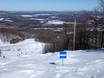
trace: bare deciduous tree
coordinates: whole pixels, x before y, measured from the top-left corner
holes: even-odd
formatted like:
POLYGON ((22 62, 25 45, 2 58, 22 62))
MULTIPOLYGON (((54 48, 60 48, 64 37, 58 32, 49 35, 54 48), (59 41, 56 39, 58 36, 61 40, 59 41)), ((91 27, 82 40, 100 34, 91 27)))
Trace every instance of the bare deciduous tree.
POLYGON ((104 0, 98 0, 99 2, 100 9, 104 14, 104 0))

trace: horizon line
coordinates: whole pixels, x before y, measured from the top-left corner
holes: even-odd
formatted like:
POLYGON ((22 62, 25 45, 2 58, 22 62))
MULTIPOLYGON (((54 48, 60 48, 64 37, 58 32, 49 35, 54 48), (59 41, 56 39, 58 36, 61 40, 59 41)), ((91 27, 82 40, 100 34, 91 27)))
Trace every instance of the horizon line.
POLYGON ((14 12, 12 11, 17 12, 26 12, 24 11, 30 12, 34 11, 35 12, 39 12, 37 11, 43 12, 41 11, 48 12, 68 12, 68 11, 72 12, 75 11, 73 12, 77 11, 75 12, 82 11, 95 11, 93 10, 0 10, 1 11, 7 11, 14 12))

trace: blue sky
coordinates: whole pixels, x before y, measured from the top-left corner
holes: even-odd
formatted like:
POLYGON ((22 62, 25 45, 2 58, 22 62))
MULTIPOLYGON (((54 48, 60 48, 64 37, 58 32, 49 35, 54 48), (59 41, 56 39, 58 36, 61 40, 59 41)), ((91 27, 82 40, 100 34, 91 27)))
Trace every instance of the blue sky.
POLYGON ((78 10, 91 10, 97 6, 98 4, 97 0, 0 0, 0 10, 6 10, 10 11, 8 10, 13 11, 63 11, 78 10))

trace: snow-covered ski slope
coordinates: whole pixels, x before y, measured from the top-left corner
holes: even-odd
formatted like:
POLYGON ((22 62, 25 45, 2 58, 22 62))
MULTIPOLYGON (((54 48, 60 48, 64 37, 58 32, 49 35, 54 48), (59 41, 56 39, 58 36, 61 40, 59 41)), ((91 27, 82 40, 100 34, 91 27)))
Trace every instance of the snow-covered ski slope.
MULTIPOLYGON (((9 45, 8 44, 8 48, 10 46, 10 49, 8 53, 8 51, 4 51, 6 56, 8 56, 10 57, 2 58, 0 56, 0 78, 104 78, 104 50, 87 50, 71 51, 67 51, 68 55, 68 57, 65 61, 64 65, 62 67, 61 60, 59 58, 59 53, 53 53, 41 54, 43 43, 35 42, 31 39, 27 39, 29 40, 26 40, 17 44, 13 45, 13 51, 11 51, 12 49, 11 45, 9 45), (16 53, 20 52, 18 51, 25 53, 25 48, 26 50, 26 54, 20 55, 21 56, 16 56, 15 52, 16 53), (55 62, 57 64, 55 65, 48 64, 51 62, 55 62), (19 45, 18 47, 22 49, 20 50, 16 50, 17 49, 17 45, 19 45), (31 51, 30 52, 32 53, 27 53, 27 52, 31 51), (12 57, 9 56, 9 54, 11 55, 12 57), (10 54, 11 53, 15 53, 14 54, 10 54), (14 49, 15 48, 15 51, 14 49)), ((5 47, 7 47, 7 46, 6 44, 5 47)))
POLYGON ((44 45, 44 43, 37 42, 33 39, 27 39, 18 43, 14 44, 5 43, 1 42, 0 47, 1 52, 2 50, 2 56, 5 56, 6 58, 18 56, 25 55, 33 54, 35 52, 37 54, 41 54, 44 48, 45 43, 44 45))

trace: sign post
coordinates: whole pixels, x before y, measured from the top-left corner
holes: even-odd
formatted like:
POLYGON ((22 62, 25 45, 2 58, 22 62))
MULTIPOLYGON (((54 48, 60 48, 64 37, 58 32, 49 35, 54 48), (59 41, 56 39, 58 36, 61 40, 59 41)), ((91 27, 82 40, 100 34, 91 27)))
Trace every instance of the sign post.
POLYGON ((67 57, 67 52, 63 51, 61 52, 60 53, 60 59, 62 59, 62 65, 64 65, 64 59, 68 58, 67 57))

